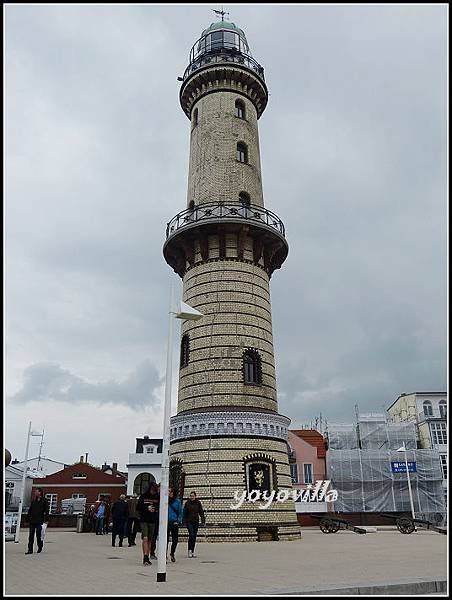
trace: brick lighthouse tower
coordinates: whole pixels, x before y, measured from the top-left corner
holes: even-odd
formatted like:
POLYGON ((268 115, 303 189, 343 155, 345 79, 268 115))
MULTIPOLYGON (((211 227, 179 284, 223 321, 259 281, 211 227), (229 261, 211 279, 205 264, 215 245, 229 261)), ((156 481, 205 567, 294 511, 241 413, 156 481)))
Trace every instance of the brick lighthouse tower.
POLYGON ((274 502, 264 511, 259 504, 246 502, 237 510, 231 509, 235 494, 255 490, 269 493, 292 489, 287 450, 287 430, 290 420, 278 413, 273 344, 269 281, 274 271, 282 266, 288 252, 283 221, 264 206, 259 149, 258 121, 267 104, 268 94, 263 69, 251 55, 244 32, 234 24, 221 20, 206 29, 191 50, 189 64, 181 80, 180 103, 191 124, 187 207, 169 222, 163 251, 165 260, 183 280, 183 300, 205 315, 198 321, 184 321, 181 334, 178 414, 171 419, 170 480, 185 497, 194 489, 207 512, 205 534, 208 541, 288 540, 300 537, 293 501, 274 502))

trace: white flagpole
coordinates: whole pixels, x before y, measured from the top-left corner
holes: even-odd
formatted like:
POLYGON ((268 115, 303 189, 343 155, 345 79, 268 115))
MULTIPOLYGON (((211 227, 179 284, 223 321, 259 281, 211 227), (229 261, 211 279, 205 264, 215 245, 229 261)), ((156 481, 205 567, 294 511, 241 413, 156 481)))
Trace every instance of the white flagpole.
POLYGON ((169 459, 169 437, 171 405, 172 367, 172 356, 174 315, 173 310, 173 283, 171 283, 170 292, 169 317, 168 329, 167 354, 164 409, 163 432, 162 463, 162 471, 160 487, 159 518, 159 522, 157 562, 157 582, 166 582, 166 562, 167 540, 168 506, 169 459))
POLYGON ((27 436, 26 448, 25 453, 25 460, 23 473, 22 478, 22 486, 19 505, 18 512, 18 519, 16 529, 15 539, 15 543, 19 542, 21 520, 23 505, 25 489, 25 484, 27 471, 28 459, 29 445, 30 441, 31 427, 32 424, 30 420, 27 436))

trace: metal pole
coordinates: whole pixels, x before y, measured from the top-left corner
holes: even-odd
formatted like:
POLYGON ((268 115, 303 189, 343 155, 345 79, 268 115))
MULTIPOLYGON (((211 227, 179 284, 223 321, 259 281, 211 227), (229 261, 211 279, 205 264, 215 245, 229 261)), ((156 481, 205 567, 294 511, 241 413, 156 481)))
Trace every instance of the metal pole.
POLYGON ((409 493, 410 502, 412 515, 413 519, 415 519, 415 515, 413 499, 412 493, 411 484, 409 473, 408 465, 406 448, 406 444, 404 443, 403 447, 404 447, 405 460, 406 466, 407 477, 409 493))
POLYGON ((27 436, 26 448, 25 453, 25 460, 23 473, 22 480, 22 486, 20 499, 18 511, 18 519, 16 529, 15 539, 15 543, 19 543, 20 529, 21 519, 23 506, 24 494, 28 460, 29 444, 30 441, 31 427, 32 424, 30 420, 27 436))
POLYGON ((171 284, 170 295, 167 353, 164 412, 163 431, 162 464, 162 472, 160 488, 159 517, 159 537, 157 557, 157 582, 166 582, 166 564, 168 513, 168 493, 169 471, 169 437, 171 405, 172 365, 172 344, 174 319, 173 306, 173 284, 171 284))

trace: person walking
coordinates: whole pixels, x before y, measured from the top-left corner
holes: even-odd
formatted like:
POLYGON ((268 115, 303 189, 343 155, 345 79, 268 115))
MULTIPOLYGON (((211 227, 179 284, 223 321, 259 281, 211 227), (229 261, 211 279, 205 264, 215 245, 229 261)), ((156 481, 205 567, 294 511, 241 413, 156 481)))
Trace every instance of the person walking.
POLYGON ((107 497, 104 501, 105 505, 105 517, 103 527, 103 531, 104 535, 109 533, 110 519, 111 507, 110 502, 108 498, 107 497))
POLYGON ((99 505, 96 512, 96 535, 103 535, 104 523, 105 515, 106 511, 105 502, 102 500, 99 505))
POLYGON ((119 547, 123 547, 123 540, 125 532, 125 526, 127 521, 128 515, 128 506, 125 500, 126 496, 123 494, 121 494, 118 500, 114 502, 111 509, 112 525, 112 546, 115 547, 116 537, 119 536, 119 547))
POLYGON ((90 531, 95 533, 96 529, 96 514, 97 508, 96 504, 92 504, 90 507, 89 511, 90 531))
POLYGON ((168 505, 168 534, 167 538, 169 543, 169 538, 171 533, 171 545, 170 554, 171 562, 176 562, 175 557, 175 552, 178 544, 179 526, 182 522, 183 512, 183 508, 180 499, 176 496, 173 488, 169 488, 168 491, 169 498, 168 505))
POLYGON ((139 498, 137 504, 137 511, 139 514, 141 530, 143 557, 143 565, 151 565, 149 557, 150 544, 152 540, 155 528, 158 521, 159 495, 159 491, 156 484, 152 483, 144 493, 139 498))
POLYGON ((205 525, 205 514, 201 503, 196 496, 196 492, 192 491, 184 506, 183 515, 183 522, 186 526, 188 530, 188 558, 196 558, 195 549, 196 539, 200 521, 201 520, 202 525, 205 525))
POLYGON ((37 488, 35 492, 35 496, 31 503, 28 511, 29 529, 28 549, 25 554, 33 554, 34 538, 36 532, 37 545, 38 547, 37 553, 41 553, 43 548, 42 533, 42 527, 44 523, 47 523, 49 514, 49 505, 48 501, 44 496, 42 488, 37 488))
POLYGON ((127 499, 128 509, 127 531, 128 543, 129 547, 136 545, 135 541, 137 533, 139 529, 139 516, 137 510, 138 497, 135 494, 127 499))

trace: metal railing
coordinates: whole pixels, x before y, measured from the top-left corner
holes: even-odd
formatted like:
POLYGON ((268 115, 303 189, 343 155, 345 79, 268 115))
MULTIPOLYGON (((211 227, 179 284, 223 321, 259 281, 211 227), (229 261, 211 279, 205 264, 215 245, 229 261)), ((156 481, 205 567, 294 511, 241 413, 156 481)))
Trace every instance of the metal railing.
POLYGON ((263 67, 253 58, 245 55, 233 49, 222 48, 218 50, 211 50, 211 51, 201 55, 195 59, 189 64, 184 73, 183 78, 184 81, 195 71, 205 66, 210 64, 214 65, 218 63, 235 63, 243 66, 253 71, 265 82, 263 67))
POLYGON ((166 232, 166 238, 168 238, 182 228, 209 221, 217 221, 222 219, 229 220, 240 220, 257 223, 268 227, 275 230, 285 238, 285 228, 283 223, 279 217, 271 211, 260 206, 243 204, 239 202, 211 202, 209 203, 202 203, 178 213, 167 225, 166 232))

